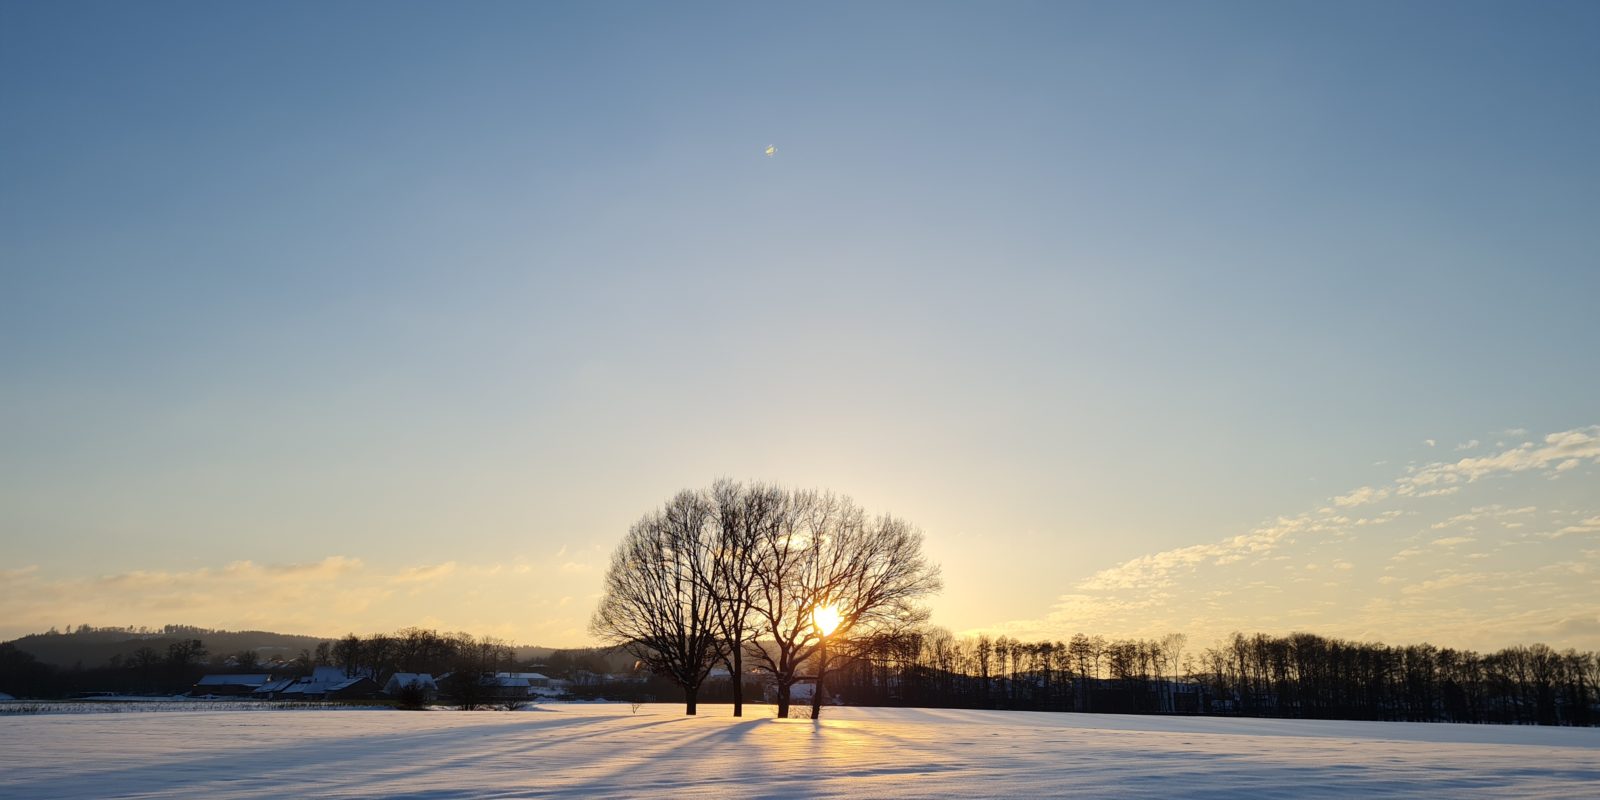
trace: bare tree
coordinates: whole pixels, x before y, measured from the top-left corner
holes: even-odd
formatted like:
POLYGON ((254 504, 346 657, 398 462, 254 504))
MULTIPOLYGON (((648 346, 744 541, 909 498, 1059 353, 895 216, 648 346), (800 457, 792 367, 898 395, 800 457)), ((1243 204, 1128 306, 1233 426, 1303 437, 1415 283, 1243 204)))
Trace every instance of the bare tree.
MULTIPOLYGON (((773 524, 762 535, 751 611, 763 646, 750 649, 753 658, 777 683, 779 717, 788 716, 792 686, 799 680, 799 668, 821 652, 822 638, 813 621, 818 608, 829 607, 838 613, 838 625, 832 636, 837 640, 906 628, 926 619, 927 613, 916 601, 940 588, 938 570, 921 555, 921 533, 900 519, 885 516, 870 520, 852 501, 828 493, 793 492, 773 524)), ((813 717, 820 711, 822 689, 828 666, 825 658, 817 658, 812 666, 817 688, 813 698, 813 717)))
POLYGON ((781 522, 786 499, 781 489, 760 485, 747 487, 732 481, 722 480, 713 485, 710 495, 715 510, 716 524, 709 589, 715 601, 717 624, 724 642, 723 651, 732 684, 733 716, 742 718, 745 644, 754 638, 755 630, 752 620, 761 544, 781 522))
POLYGON ((669 501, 661 512, 647 515, 632 527, 611 558, 601 603, 591 622, 591 631, 599 638, 624 649, 647 664, 654 671, 670 678, 684 690, 687 715, 697 714, 696 695, 713 665, 722 658, 723 640, 717 604, 711 589, 714 579, 714 536, 710 529, 714 514, 711 503, 700 493, 685 490, 669 501))

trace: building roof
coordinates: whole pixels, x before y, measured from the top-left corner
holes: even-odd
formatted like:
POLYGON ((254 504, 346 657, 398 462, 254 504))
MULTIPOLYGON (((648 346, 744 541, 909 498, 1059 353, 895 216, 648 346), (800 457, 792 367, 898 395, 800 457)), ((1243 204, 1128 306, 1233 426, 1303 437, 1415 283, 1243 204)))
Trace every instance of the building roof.
POLYGON ((210 674, 203 676, 196 685, 205 686, 260 686, 270 681, 270 675, 266 674, 210 674))
POLYGON ((385 685, 386 692, 390 687, 399 688, 414 684, 430 689, 437 689, 436 681, 431 675, 424 673, 395 673, 385 685))
POLYGON ((312 675, 306 680, 311 683, 324 683, 329 684, 342 682, 350 678, 343 668, 330 666, 318 666, 313 669, 312 675))

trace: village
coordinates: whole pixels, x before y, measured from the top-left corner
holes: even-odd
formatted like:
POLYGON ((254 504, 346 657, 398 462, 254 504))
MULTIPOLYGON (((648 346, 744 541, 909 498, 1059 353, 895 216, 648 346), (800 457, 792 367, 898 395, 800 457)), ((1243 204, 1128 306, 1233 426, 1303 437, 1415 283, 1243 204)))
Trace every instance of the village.
MULTIPOLYGON (((655 700, 653 675, 639 670, 605 673, 573 669, 567 678, 552 677, 539 672, 504 671, 489 673, 428 673, 394 672, 379 679, 367 672, 352 673, 341 666, 315 666, 308 676, 286 676, 272 672, 204 674, 186 694, 197 699, 247 699, 267 701, 355 701, 390 700, 406 706, 444 701, 485 706, 515 706, 532 702, 582 699, 593 700, 655 700)), ((710 690, 726 689, 730 682, 727 669, 717 668, 708 675, 707 686, 710 690)), ((796 685, 796 695, 809 698, 810 685, 796 685)))

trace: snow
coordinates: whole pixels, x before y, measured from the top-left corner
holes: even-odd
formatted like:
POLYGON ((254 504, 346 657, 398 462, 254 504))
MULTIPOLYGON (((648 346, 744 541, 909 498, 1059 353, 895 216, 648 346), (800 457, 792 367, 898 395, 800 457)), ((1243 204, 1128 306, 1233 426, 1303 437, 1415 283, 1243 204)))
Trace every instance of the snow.
POLYGON ((649 705, 634 714, 628 704, 546 704, 526 712, 366 711, 153 712, 104 715, 43 715, 0 718, 0 795, 8 798, 295 797, 511 798, 664 797, 1054 797, 1446 797, 1593 798, 1600 783, 1600 730, 1588 729, 1124 716, 911 709, 828 708, 821 721, 773 719, 768 706, 748 707, 749 717, 734 720, 726 706, 703 706, 699 717, 683 717, 678 706, 649 705))

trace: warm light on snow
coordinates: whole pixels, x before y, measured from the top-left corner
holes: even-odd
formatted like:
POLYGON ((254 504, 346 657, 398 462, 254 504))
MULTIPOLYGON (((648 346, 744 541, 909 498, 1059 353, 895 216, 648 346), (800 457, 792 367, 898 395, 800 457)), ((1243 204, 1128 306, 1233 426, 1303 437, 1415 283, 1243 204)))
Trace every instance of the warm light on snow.
POLYGON ((745 718, 732 718, 728 706, 702 705, 698 716, 686 717, 680 705, 596 704, 539 704, 521 712, 278 711, 117 713, 8 716, 0 719, 0 796, 12 800, 55 798, 186 797, 226 799, 402 797, 432 800, 475 797, 571 799, 673 797, 851 798, 1004 797, 1232 798, 1590 798, 1600 778, 1600 729, 1516 726, 1104 715, 895 708, 835 708, 820 720, 773 720, 770 706, 747 706, 745 718))

